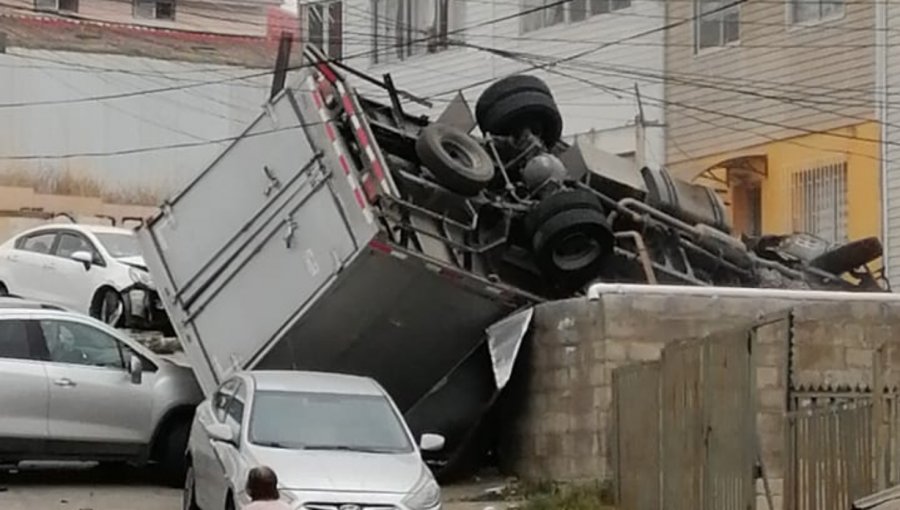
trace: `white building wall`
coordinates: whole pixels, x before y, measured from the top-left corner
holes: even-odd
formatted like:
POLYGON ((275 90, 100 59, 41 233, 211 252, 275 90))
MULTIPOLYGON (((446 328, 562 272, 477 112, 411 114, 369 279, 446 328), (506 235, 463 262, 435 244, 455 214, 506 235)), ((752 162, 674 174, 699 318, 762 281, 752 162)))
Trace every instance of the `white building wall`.
POLYGON ((879 30, 876 36, 876 47, 880 50, 878 54, 879 77, 882 83, 876 83, 876 93, 881 101, 880 117, 882 122, 884 166, 883 199, 883 231, 885 250, 885 262, 889 279, 896 286, 900 280, 900 5, 896 2, 882 2, 882 12, 886 20, 886 30, 879 30))
MULTIPOLYGON (((633 0, 630 7, 610 13, 597 15, 580 22, 563 24, 521 34, 520 0, 447 0, 463 4, 462 32, 450 35, 468 44, 533 55, 545 62, 572 56, 587 50, 596 50, 586 56, 561 63, 553 69, 560 74, 545 71, 529 72, 543 78, 551 88, 564 119, 564 135, 570 136, 593 131, 612 131, 614 136, 592 136, 601 148, 621 154, 635 152, 635 136, 620 136, 623 129, 633 124, 637 111, 634 92, 635 82, 640 86, 646 120, 663 122, 663 42, 666 5, 660 0, 633 0)), ((460 88, 473 110, 478 96, 493 80, 527 69, 530 65, 476 49, 456 46, 433 54, 417 55, 400 62, 384 65, 372 64, 373 10, 371 0, 347 0, 344 12, 345 42, 344 54, 348 64, 364 68, 376 76, 389 71, 397 88, 434 99, 434 108, 428 113, 437 116, 460 88)), ((646 154, 649 164, 662 164, 665 148, 662 128, 647 128, 646 154)), ((356 84, 368 92, 378 93, 377 89, 356 84)))
POLYGON ((210 64, 194 64, 119 55, 108 55, 9 48, 0 58, 0 175, 31 173, 46 177, 60 171, 101 180, 106 188, 145 189, 165 193, 179 186, 210 162, 224 145, 210 142, 237 136, 258 113, 268 94, 271 77, 267 75, 252 79, 237 79, 266 72, 262 70, 210 64), (93 96, 128 96, 103 100, 84 100, 93 96), (154 89, 171 89, 163 92, 146 92, 154 89))

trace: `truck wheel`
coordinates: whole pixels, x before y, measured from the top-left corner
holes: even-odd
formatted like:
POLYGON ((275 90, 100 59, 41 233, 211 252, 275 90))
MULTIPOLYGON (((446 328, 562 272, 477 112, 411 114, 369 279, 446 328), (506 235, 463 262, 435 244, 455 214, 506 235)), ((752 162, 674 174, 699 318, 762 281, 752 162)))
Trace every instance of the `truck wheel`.
POLYGON ((528 212, 523 221, 525 234, 531 237, 536 233, 537 227, 553 216, 563 211, 577 209, 589 209, 603 212, 602 202, 592 193, 584 190, 566 190, 551 195, 545 198, 528 212))
POLYGON ((190 422, 186 421, 180 421, 172 426, 166 436, 165 442, 162 446, 161 455, 159 464, 160 474, 163 481, 166 485, 177 488, 183 487, 186 482, 187 468, 186 450, 190 428, 190 422))
POLYGON ((533 237, 532 244, 538 266, 546 275, 556 277, 575 276, 579 277, 597 269, 606 257, 612 252, 614 245, 614 237, 603 215, 599 211, 588 209, 574 209, 559 213, 540 225, 533 237))
POLYGON ((439 183, 454 192, 468 196, 477 195, 493 179, 495 171, 493 161, 487 152, 480 146, 476 140, 464 132, 451 126, 439 124, 431 124, 422 130, 416 142, 416 152, 423 165, 430 170, 439 183))
POLYGON ((840 275, 844 273, 860 267, 880 257, 883 253, 883 247, 878 237, 869 237, 846 243, 811 260, 810 265, 836 275, 840 275))
POLYGON ((483 132, 500 135, 513 135, 521 132, 526 129, 538 137, 549 147, 554 145, 560 138, 563 126, 561 116, 553 97, 547 93, 533 90, 521 90, 504 97, 485 107, 478 125, 483 132))
POLYGON ((481 125, 485 113, 493 104, 509 95, 525 91, 529 91, 540 92, 552 96, 550 89, 543 80, 531 75, 513 75, 496 81, 483 91, 477 100, 475 112, 477 122, 481 125))

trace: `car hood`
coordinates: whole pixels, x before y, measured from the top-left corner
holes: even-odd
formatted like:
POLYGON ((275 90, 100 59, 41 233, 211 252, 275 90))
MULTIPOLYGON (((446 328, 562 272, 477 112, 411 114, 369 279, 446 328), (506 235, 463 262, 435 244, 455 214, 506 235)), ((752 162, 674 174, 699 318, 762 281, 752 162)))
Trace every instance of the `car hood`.
POLYGON ((145 271, 149 270, 148 269, 144 260, 143 256, 131 256, 129 257, 125 257, 117 258, 116 260, 122 263, 136 268, 145 271))
POLYGON ((401 454, 377 454, 336 451, 309 451, 252 447, 251 452, 256 465, 267 465, 277 473, 280 485, 286 490, 386 493, 404 494, 412 489, 426 468, 421 458, 417 453, 401 454))

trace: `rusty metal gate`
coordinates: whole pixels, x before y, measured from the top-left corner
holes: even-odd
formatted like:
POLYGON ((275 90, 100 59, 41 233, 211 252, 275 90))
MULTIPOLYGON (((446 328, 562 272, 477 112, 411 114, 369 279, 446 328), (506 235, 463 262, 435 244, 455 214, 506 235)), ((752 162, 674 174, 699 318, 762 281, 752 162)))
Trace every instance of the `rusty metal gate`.
POLYGON ((664 349, 656 373, 657 387, 650 387, 654 377, 654 364, 624 367, 614 370, 613 389, 617 412, 616 433, 619 510, 747 510, 753 508, 755 500, 754 470, 756 450, 756 441, 752 345, 748 329, 721 332, 701 338, 674 342, 664 349), (654 414, 645 408, 658 397, 659 419, 652 424, 645 421, 654 414), (649 443, 641 449, 634 444, 642 440, 649 443), (644 449, 658 447, 657 455, 644 449), (654 432, 647 432, 655 423, 658 427, 654 432), (638 496, 641 489, 652 493, 638 496), (659 492, 652 492, 658 482, 660 486, 659 492))
POLYGON ((787 442, 788 462, 785 484, 785 510, 845 510, 851 507, 853 501, 873 492, 874 485, 873 426, 872 402, 860 400, 833 405, 809 407, 790 412, 787 417, 787 442))
POLYGON ((617 477, 617 499, 620 509, 661 510, 660 427, 660 362, 649 362, 631 365, 615 370, 613 374, 615 431, 628 431, 617 435, 614 454, 617 477))

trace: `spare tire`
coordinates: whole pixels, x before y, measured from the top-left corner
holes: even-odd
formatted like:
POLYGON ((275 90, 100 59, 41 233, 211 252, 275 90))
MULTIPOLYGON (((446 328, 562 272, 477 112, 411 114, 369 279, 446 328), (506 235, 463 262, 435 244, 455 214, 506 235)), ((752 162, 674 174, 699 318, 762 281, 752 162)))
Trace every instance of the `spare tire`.
POLYGON ((533 90, 521 90, 509 94, 483 107, 481 118, 477 120, 482 132, 499 135, 512 135, 517 134, 527 129, 540 138, 547 147, 552 147, 558 142, 561 136, 563 127, 562 118, 553 97, 549 93, 533 90))
POLYGON ((881 256, 883 252, 883 247, 878 237, 869 237, 846 243, 832 250, 826 252, 810 261, 811 266, 836 275, 840 275, 865 265, 881 256))
POLYGON ((544 81, 532 75, 512 75, 499 80, 495 82, 485 89, 479 97, 476 103, 475 115, 477 121, 480 125, 484 116, 485 111, 496 102, 510 95, 525 91, 532 91, 544 93, 552 97, 551 91, 544 81))
POLYGON ((416 142, 416 152, 421 162, 434 176, 439 183, 451 191, 467 196, 477 195, 493 178, 495 173, 494 162, 484 148, 479 145, 477 141, 466 133, 454 127, 442 124, 431 124, 422 130, 416 142))

